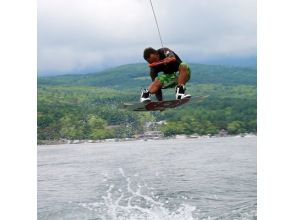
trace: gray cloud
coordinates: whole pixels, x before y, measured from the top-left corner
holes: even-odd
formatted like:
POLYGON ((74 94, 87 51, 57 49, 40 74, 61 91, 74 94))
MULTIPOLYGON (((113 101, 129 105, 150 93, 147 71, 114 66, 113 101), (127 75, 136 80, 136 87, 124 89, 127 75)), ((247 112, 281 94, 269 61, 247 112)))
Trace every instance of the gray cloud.
MULTIPOLYGON (((38 0, 38 74, 81 73, 87 71, 93 71, 116 65, 133 62, 143 62, 142 51, 146 46, 161 47, 150 5, 148 0, 38 0)), ((256 0, 183 0, 153 0, 165 46, 172 48, 184 59, 191 62, 199 62, 226 57, 233 57, 246 58, 256 56, 256 0)))

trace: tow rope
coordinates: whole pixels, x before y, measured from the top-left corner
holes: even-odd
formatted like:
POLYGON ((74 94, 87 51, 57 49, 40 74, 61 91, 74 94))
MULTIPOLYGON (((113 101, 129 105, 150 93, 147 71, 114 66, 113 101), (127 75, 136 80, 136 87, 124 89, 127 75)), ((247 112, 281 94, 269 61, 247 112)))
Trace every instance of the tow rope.
POLYGON ((154 17, 158 32, 161 44, 162 48, 164 47, 163 44, 163 43, 160 31, 158 23, 154 9, 152 3, 152 1, 150 0, 151 7, 153 12, 154 17))

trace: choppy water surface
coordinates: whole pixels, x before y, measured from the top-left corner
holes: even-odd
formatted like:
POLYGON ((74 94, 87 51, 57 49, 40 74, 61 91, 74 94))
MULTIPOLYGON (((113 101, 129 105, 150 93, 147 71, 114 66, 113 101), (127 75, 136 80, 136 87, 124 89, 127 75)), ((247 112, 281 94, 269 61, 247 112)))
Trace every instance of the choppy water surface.
POLYGON ((44 146, 38 146, 38 219, 50 219, 133 220, 163 220, 226 219, 230 220, 239 219, 256 219, 256 137, 229 137, 225 138, 189 139, 177 140, 154 140, 72 145, 44 146))

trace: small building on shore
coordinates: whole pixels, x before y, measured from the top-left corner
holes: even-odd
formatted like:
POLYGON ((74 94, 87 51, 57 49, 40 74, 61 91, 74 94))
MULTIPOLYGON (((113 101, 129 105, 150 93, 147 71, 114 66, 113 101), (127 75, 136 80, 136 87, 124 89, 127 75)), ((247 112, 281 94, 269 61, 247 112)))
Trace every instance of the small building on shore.
POLYGON ((162 139, 164 136, 163 132, 159 131, 148 131, 143 134, 139 136, 139 138, 150 139, 162 139))

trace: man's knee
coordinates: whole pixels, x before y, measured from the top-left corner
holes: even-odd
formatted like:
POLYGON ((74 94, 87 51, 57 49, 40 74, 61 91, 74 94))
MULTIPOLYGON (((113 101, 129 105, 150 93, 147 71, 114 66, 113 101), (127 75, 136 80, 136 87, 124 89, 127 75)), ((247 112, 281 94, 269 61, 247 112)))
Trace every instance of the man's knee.
POLYGON ((189 67, 185 64, 181 64, 179 67, 179 72, 182 73, 188 74, 189 70, 189 67))
POLYGON ((181 63, 179 67, 179 75, 182 77, 186 78, 187 82, 189 80, 191 76, 191 72, 189 67, 188 64, 184 63, 181 63))
POLYGON ((153 81, 149 88, 149 92, 153 94, 157 92, 162 86, 161 82, 160 81, 156 79, 154 82, 153 81))

